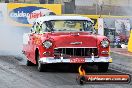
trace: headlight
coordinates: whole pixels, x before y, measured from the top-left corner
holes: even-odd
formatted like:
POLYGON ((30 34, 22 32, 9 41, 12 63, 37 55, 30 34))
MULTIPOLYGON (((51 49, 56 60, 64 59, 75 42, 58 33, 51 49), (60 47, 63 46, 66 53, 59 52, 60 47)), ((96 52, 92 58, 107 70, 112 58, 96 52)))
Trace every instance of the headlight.
POLYGON ((43 42, 43 46, 47 49, 51 47, 52 46, 52 42, 47 40, 48 41, 43 42))
POLYGON ((108 40, 104 40, 101 42, 101 46, 104 48, 107 48, 109 45, 109 41, 108 40))

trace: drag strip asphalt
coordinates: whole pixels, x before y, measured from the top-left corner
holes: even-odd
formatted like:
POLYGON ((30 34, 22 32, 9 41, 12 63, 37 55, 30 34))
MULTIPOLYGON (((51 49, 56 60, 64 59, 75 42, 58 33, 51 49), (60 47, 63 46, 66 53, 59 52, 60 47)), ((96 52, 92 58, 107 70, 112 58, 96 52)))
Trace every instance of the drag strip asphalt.
MULTIPOLYGON (((20 58, 13 56, 0 56, 0 88, 103 88, 116 88, 114 87, 123 88, 132 88, 131 83, 129 84, 87 84, 83 86, 78 85, 76 81, 76 77, 78 74, 78 72, 72 72, 67 69, 59 68, 53 68, 52 66, 47 69, 49 69, 48 72, 38 72, 37 67, 35 66, 27 66, 25 65, 25 61, 21 58, 20 58)), ((88 73, 99 73, 96 71, 96 67, 90 67, 89 65, 87 72, 88 73)), ((107 73, 111 74, 116 73, 120 74, 122 72, 120 72, 116 69, 115 71, 113 67, 111 70, 111 66, 109 70, 107 73)))

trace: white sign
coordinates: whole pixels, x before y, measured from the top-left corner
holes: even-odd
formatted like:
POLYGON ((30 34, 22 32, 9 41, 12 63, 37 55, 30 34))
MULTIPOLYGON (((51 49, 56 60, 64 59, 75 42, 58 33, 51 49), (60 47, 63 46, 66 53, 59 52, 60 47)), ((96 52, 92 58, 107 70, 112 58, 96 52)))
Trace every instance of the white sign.
POLYGON ((100 35, 104 35, 104 27, 103 18, 98 18, 98 34, 100 35))

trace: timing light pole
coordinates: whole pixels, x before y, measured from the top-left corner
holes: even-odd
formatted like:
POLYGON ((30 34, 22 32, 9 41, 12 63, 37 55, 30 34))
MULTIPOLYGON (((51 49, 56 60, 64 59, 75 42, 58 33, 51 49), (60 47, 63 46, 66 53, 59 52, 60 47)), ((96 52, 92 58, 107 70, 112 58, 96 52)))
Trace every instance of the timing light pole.
POLYGON ((101 18, 103 7, 104 3, 103 0, 98 0, 98 4, 100 8, 99 14, 100 16, 99 17, 101 18))

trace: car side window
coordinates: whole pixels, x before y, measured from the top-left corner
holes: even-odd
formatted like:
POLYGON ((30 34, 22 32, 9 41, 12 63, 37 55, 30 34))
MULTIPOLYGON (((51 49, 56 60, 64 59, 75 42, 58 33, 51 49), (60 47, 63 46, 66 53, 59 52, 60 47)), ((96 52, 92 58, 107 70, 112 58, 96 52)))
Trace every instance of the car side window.
POLYGON ((34 22, 32 27, 31 28, 31 33, 35 33, 35 22, 34 22))
POLYGON ((42 27, 40 23, 36 22, 33 24, 31 31, 32 30, 31 32, 34 33, 40 33, 40 32, 42 29, 42 27))
POLYGON ((42 31, 45 32, 50 32, 51 30, 51 26, 49 22, 47 21, 48 22, 43 22, 41 26, 42 26, 42 31))
POLYGON ((33 25, 31 29, 31 32, 34 33, 39 33, 40 31, 40 27, 39 23, 35 23, 37 22, 33 23, 33 25))
POLYGON ((46 32, 47 28, 46 24, 44 23, 46 22, 42 23, 41 27, 42 25, 42 30, 40 31, 46 32))
POLYGON ((36 21, 35 28, 35 32, 38 33, 40 32, 40 24, 37 22, 36 21))

